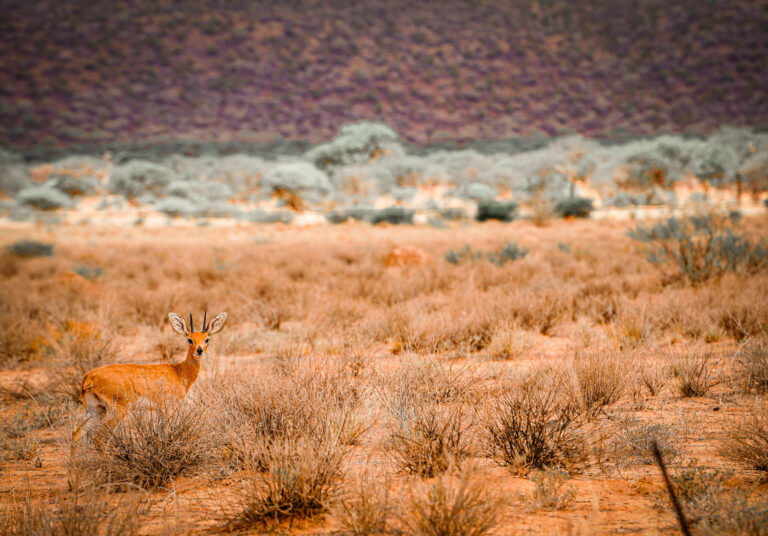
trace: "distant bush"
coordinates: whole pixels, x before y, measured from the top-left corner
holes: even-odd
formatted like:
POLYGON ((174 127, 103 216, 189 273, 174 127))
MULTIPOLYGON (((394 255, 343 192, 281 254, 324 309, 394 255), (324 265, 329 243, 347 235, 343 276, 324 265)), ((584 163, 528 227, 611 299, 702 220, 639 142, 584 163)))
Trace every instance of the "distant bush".
POLYGON ((762 239, 755 244, 744 234, 739 232, 732 220, 712 214, 686 218, 671 218, 657 223, 650 227, 640 225, 628 232, 628 237, 648 245, 644 252, 646 259, 651 263, 660 267, 672 262, 692 284, 697 284, 714 277, 719 277, 727 271, 737 271, 743 268, 753 270, 765 266, 768 261, 768 241, 762 239))
POLYGON ((478 203, 478 210, 475 219, 480 222, 491 220, 497 220, 505 222, 510 222, 515 218, 517 209, 517 204, 513 202, 509 202, 489 200, 478 203))
POLYGON ((483 183, 474 182, 466 185, 461 191, 464 196, 477 201, 486 201, 494 199, 498 193, 498 189, 483 183))
POLYGON ((371 218, 371 223, 376 224, 382 223, 399 224, 413 224, 413 219, 414 211, 397 206, 392 206, 376 211, 371 218))
POLYGON ((699 179, 704 180, 715 186, 722 186, 732 182, 739 164, 739 156, 733 148, 713 142, 708 142, 696 156, 693 168, 693 171, 699 179))
POLYGON ((332 211, 326 214, 326 217, 330 223, 336 224, 343 223, 351 219, 359 221, 372 221, 376 211, 372 206, 362 204, 359 205, 339 210, 332 211))
POLYGON ((102 274, 103 269, 99 266, 77 265, 73 271, 78 274, 87 279, 93 280, 99 278, 102 274))
POLYGON ((22 190, 17 194, 16 199, 19 204, 29 206, 43 210, 55 210, 61 208, 68 208, 73 206, 72 198, 68 195, 47 185, 41 186, 33 186, 22 190))
POLYGON ((555 209, 562 217, 588 218, 593 208, 593 202, 591 199, 580 197, 572 197, 563 199, 557 202, 555 209))
POLYGON ((678 136, 663 135, 651 140, 635 142, 626 148, 628 153, 627 162, 629 166, 626 186, 643 188, 656 185, 665 188, 683 179, 693 160, 695 152, 700 148, 701 142, 693 140, 687 140, 678 136))
POLYGON ((169 197, 158 201, 154 204, 154 208, 158 211, 172 217, 188 216, 193 213, 195 208, 188 199, 177 197, 169 197))
POLYGON ((397 133, 385 124, 381 123, 364 121, 360 122, 347 124, 341 127, 340 134, 330 142, 316 146, 304 155, 318 168, 329 172, 341 166, 366 163, 383 152, 388 146, 397 145, 398 137, 397 133))
POLYGON ((0 148, 0 191, 10 195, 15 195, 18 191, 28 187, 31 183, 29 173, 22 159, 19 155, 6 151, 0 148))
POLYGON ((506 241, 505 246, 494 252, 485 252, 477 250, 473 251, 470 245, 465 245, 465 247, 457 252, 450 250, 445 256, 445 260, 452 264, 457 265, 466 260, 475 261, 484 259, 491 263, 501 267, 507 262, 512 261, 526 257, 529 252, 529 248, 520 247, 517 242, 513 242, 506 241))
POLYGON ((768 189, 768 152, 757 153, 747 158, 737 170, 737 178, 744 184, 756 202, 760 194, 768 189))
POLYGON ((463 220, 468 219, 468 215, 464 209, 459 207, 445 207, 447 208, 440 209, 439 213, 442 218, 453 221, 459 220, 463 220))
POLYGON ((207 182, 192 180, 175 180, 168 185, 165 191, 167 195, 182 198, 194 199, 199 200, 204 199, 210 201, 217 201, 226 200, 232 197, 234 193, 232 189, 229 185, 217 182, 207 182))
POLYGON ((647 194, 643 193, 635 193, 623 191, 619 191, 612 196, 604 199, 602 205, 606 206, 623 207, 631 205, 647 205, 649 200, 647 194))
POLYGON ((70 175, 60 175, 49 178, 45 185, 60 191, 71 196, 82 195, 93 195, 100 184, 96 177, 90 176, 77 177, 70 175))
POLYGON ((327 193, 331 191, 331 184, 327 175, 309 163, 301 162, 288 163, 278 164, 264 174, 262 185, 269 191, 275 192, 280 190, 297 194, 304 192, 312 192, 327 193))
POLYGON ((19 257, 33 257, 44 256, 49 257, 53 255, 54 246, 52 244, 31 240, 20 240, 6 247, 6 250, 10 253, 19 257))
POLYGON ((261 209, 257 209, 246 214, 245 216, 247 220, 258 223, 290 223, 293 219, 293 213, 286 211, 266 211, 261 209))
POLYGON ((415 197, 418 192, 416 188, 412 187, 397 187, 392 189, 391 194, 394 199, 398 201, 408 201, 415 197))
POLYGON ((243 215, 243 210, 239 207, 225 201, 211 201, 209 202, 203 202, 198 205, 195 211, 196 216, 215 218, 241 218, 243 215))
POLYGON ((125 164, 118 166, 113 170, 107 186, 109 191, 129 197, 136 197, 144 193, 162 194, 167 185, 178 178, 177 174, 171 169, 165 166, 142 160, 133 160, 125 164))

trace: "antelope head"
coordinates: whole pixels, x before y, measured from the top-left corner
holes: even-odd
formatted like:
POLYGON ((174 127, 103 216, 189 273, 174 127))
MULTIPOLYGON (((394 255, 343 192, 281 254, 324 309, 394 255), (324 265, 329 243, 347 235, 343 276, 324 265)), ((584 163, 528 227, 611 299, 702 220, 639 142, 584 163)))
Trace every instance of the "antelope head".
POLYGON ((204 357, 210 340, 210 336, 216 334, 223 328, 227 318, 227 313, 225 312, 219 314, 214 317, 207 324, 207 310, 204 314, 203 323, 201 331, 195 331, 193 321, 192 314, 189 315, 189 328, 182 317, 174 313, 169 313, 170 324, 173 330, 186 337, 189 345, 188 355, 198 359, 204 357))

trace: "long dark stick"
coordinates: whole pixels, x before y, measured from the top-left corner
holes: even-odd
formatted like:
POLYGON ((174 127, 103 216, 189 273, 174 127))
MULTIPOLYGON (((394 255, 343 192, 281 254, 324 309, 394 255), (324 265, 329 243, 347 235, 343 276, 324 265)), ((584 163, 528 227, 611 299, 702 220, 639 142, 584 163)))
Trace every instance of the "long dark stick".
POLYGON ((691 536, 690 530, 677 497, 673 488, 664 462, 660 450, 656 441, 653 441, 652 448, 656 461, 660 468, 663 476, 667 491, 673 504, 682 532, 686 536, 691 536))

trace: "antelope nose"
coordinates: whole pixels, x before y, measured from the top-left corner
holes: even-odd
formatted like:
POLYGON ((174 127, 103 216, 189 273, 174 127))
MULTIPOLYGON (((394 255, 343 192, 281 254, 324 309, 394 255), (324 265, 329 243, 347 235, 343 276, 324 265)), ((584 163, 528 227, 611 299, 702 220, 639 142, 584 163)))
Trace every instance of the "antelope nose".
POLYGON ((204 350, 203 349, 202 347, 198 346, 196 351, 198 355, 202 355, 204 350))

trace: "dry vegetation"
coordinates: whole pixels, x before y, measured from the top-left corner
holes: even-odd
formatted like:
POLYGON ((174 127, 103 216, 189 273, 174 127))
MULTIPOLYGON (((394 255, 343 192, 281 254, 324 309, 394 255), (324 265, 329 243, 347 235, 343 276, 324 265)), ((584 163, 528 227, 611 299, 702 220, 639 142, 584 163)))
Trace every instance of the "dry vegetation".
MULTIPOLYGON (((687 516, 700 533, 764 534, 768 512, 765 477, 768 466, 768 355, 768 272, 762 267, 747 273, 727 273, 694 286, 653 269, 626 236, 627 224, 578 220, 538 227, 526 222, 473 224, 451 229, 349 225, 295 230, 281 225, 179 230, 60 228, 1 231, 2 247, 24 237, 56 243, 50 257, 0 256, 0 361, 1 527, 12 535, 94 534, 144 534, 230 531, 425 535, 631 532, 673 534, 678 530, 649 447, 656 440, 667 462, 687 516), (134 408, 116 427, 94 430, 95 442, 70 449, 69 435, 85 414, 71 396, 82 371, 109 361, 158 362, 183 358, 165 325, 167 311, 196 312, 204 309, 228 311, 230 322, 214 342, 199 379, 183 403, 134 408), (495 250, 508 240, 530 249, 528 256, 498 266, 483 259, 454 264, 442 260, 446 252, 470 243, 475 250, 495 250), (430 260, 423 265, 386 267, 383 259, 402 243, 423 250, 430 260), (102 270, 89 280, 70 271, 84 263, 102 270)), ((766 236, 768 221, 757 219, 745 222, 748 234, 766 236)))

